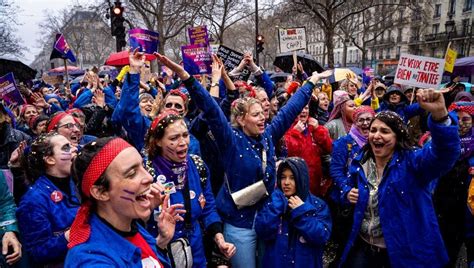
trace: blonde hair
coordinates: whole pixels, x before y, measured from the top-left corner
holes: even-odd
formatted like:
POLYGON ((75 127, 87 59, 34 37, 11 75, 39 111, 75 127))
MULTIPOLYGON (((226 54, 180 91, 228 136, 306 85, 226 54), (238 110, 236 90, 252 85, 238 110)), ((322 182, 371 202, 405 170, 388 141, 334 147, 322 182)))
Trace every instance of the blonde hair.
POLYGON ((241 116, 243 117, 248 113, 250 108, 253 104, 257 104, 261 105, 261 103, 258 99, 247 97, 237 99, 232 103, 231 108, 231 123, 232 127, 237 128, 241 127, 237 121, 237 117, 241 116))

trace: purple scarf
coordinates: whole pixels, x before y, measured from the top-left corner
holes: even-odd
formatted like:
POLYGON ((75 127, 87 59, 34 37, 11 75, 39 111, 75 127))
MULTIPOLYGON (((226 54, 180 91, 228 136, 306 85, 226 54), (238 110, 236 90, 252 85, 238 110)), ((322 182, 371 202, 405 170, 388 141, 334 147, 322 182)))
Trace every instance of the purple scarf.
POLYGON ((466 134, 465 136, 461 137, 461 154, 460 159, 464 159, 470 157, 474 151, 474 133, 472 127, 470 133, 466 134))
POLYGON ((187 178, 187 173, 188 167, 187 163, 188 159, 180 163, 176 163, 168 160, 159 155, 152 161, 154 170, 157 175, 163 174, 166 178, 167 183, 168 182, 172 181, 175 185, 177 189, 181 189, 184 185, 187 178))
POLYGON ((349 134, 356 142, 361 149, 367 142, 367 137, 364 136, 355 125, 352 125, 351 130, 350 128, 349 134))

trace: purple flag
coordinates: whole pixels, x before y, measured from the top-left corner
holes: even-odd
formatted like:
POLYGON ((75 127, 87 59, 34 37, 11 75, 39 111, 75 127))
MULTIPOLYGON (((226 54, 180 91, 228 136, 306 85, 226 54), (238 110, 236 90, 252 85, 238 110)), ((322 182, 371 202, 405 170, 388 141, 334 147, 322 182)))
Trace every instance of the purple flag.
POLYGON ((21 105, 26 103, 16 85, 13 73, 9 73, 4 76, 0 78, 0 99, 6 100, 5 101, 10 104, 14 103, 18 105, 21 105))
MULTIPOLYGON (((72 62, 76 62, 76 59, 74 55, 67 42, 62 34, 57 34, 56 38, 57 38, 53 48, 58 52, 60 53, 60 57, 69 59, 72 62)), ((51 58, 54 58, 53 54, 55 53, 53 51, 51 58)))
POLYGON ((190 43, 191 45, 198 44, 208 44, 209 42, 207 28, 204 24, 204 26, 199 26, 191 28, 188 29, 189 39, 190 37, 190 43))
POLYGON ((132 52, 135 48, 139 48, 139 50, 144 52, 148 54, 152 54, 158 50, 159 38, 159 33, 151 31, 144 29, 133 29, 129 30, 129 44, 132 50, 132 52))
POLYGON ((210 74, 212 71, 211 65, 212 61, 210 50, 208 46, 204 44, 200 44, 198 45, 189 45, 181 47, 182 51, 182 56, 185 70, 191 75, 202 74, 210 74))

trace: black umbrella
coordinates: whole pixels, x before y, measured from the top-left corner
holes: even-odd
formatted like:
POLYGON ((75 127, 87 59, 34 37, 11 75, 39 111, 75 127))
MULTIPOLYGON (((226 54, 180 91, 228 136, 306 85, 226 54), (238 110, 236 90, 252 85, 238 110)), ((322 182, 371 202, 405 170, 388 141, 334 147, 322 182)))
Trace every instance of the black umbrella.
POLYGON ((287 78, 292 74, 283 72, 277 72, 279 73, 274 73, 270 75, 270 79, 274 82, 286 82, 287 78))
POLYGON ((19 61, 2 58, 0 60, 0 76, 4 76, 8 73, 13 72, 15 79, 19 80, 21 82, 26 82, 34 79, 37 72, 37 71, 33 69, 19 61))
MULTIPOLYGON (((316 71, 321 73, 324 69, 320 63, 316 61, 312 55, 301 52, 297 52, 297 61, 302 63, 305 72, 309 75, 316 71)), ((292 69, 294 65, 293 60, 293 52, 288 52, 286 53, 282 53, 277 55, 274 61, 273 65, 279 68, 283 71, 288 73, 292 73, 292 69)))

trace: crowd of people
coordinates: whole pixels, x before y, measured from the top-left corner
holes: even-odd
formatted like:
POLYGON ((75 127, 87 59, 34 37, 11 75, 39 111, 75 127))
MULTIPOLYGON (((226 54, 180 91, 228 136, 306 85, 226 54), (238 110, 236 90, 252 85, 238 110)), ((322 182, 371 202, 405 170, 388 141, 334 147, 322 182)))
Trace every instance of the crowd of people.
POLYGON ((467 263, 474 263, 474 186, 469 187, 474 170, 472 119, 474 112, 473 94, 455 79, 440 90, 414 88, 395 84, 385 85, 379 76, 368 79, 350 75, 338 83, 327 83, 332 71, 307 74, 300 63, 284 82, 273 82, 266 71, 255 64, 251 53, 246 53, 239 66, 227 72, 220 58, 213 56, 212 73, 208 76, 192 76, 179 64, 155 52, 158 63, 168 69, 144 81, 145 54, 130 50, 129 62, 114 80, 103 79, 89 70, 80 82, 62 88, 38 80, 30 87, 22 85, 20 91, 27 103, 19 106, 1 100, 0 106, 0 221, 2 240, 1 267, 343 267, 455 267, 462 247, 467 249, 467 263), (253 74, 244 82, 239 76, 245 68, 253 74))

